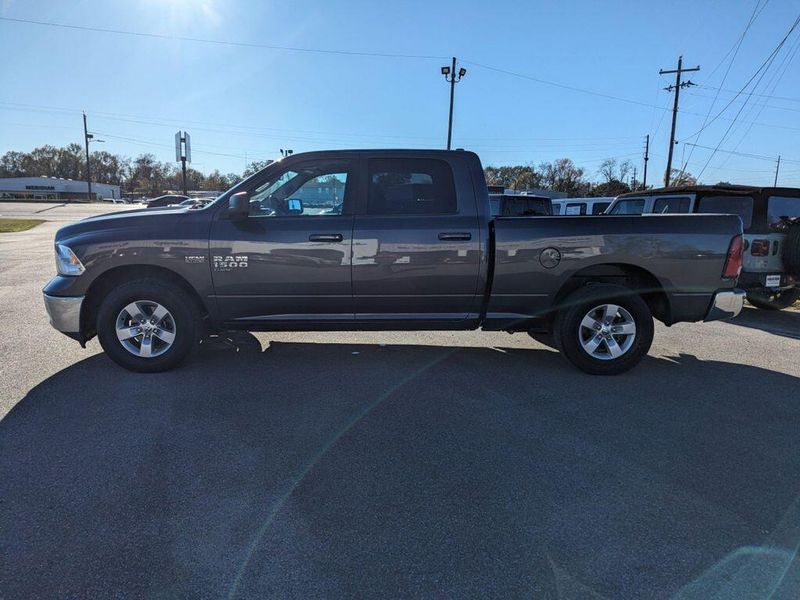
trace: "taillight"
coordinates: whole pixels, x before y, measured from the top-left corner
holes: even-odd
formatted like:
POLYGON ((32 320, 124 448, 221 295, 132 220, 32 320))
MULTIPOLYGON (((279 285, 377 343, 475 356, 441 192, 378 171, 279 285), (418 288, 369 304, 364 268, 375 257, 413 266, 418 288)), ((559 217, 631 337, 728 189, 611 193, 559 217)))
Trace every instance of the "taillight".
POLYGON ((770 240, 764 239, 758 239, 752 241, 751 246, 751 256, 768 256, 770 248, 770 240))
POLYGON ((743 240, 742 235, 738 234, 732 238, 728 251, 722 277, 728 279, 735 279, 739 277, 742 268, 743 254, 743 240))

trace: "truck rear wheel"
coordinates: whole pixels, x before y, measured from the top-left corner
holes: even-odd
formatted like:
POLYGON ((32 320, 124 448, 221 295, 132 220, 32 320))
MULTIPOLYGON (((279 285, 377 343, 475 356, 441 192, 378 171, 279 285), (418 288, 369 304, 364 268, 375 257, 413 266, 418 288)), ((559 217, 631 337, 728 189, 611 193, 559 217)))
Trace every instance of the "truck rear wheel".
POLYGON ((781 310, 787 308, 796 302, 800 297, 800 288, 793 288, 789 289, 772 291, 767 289, 759 290, 751 290, 747 292, 747 298, 748 302, 759 309, 768 310, 781 310))
POLYGON ((571 294, 564 302, 565 307, 557 314, 554 325, 554 336, 557 347, 566 358, 582 371, 596 375, 616 375, 633 368, 647 354, 652 342, 654 330, 652 315, 647 304, 634 290, 617 285, 598 284, 585 287, 571 294))
POLYGON ((96 327, 100 343, 107 355, 115 362, 128 370, 140 372, 162 372, 177 366, 191 351, 197 343, 197 320, 191 299, 180 289, 161 281, 153 279, 142 279, 129 282, 114 289, 102 301, 98 311, 96 327))

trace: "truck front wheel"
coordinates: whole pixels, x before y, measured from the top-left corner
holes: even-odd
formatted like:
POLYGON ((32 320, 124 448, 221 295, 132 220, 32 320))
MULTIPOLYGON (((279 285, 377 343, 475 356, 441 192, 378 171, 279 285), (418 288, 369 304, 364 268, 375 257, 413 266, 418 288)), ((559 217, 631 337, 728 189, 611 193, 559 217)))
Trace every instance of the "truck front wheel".
POLYGON ((654 331, 652 315, 648 306, 635 290, 615 285, 600 284, 587 286, 573 293, 564 300, 564 308, 558 312, 554 325, 554 336, 557 347, 566 358, 584 372, 596 375, 616 375, 633 368, 647 354, 652 342, 654 331))
POLYGON ((115 362, 128 370, 140 372, 162 372, 177 366, 191 351, 197 343, 197 320, 191 299, 179 288, 156 279, 142 279, 126 283, 114 289, 103 299, 98 310, 96 327, 100 343, 107 355, 115 362))

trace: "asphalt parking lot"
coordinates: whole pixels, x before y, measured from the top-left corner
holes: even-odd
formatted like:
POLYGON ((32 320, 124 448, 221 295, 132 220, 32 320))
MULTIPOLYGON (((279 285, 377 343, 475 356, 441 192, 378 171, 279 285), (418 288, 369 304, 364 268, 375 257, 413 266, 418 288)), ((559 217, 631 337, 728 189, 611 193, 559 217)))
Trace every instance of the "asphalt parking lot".
MULTIPOLYGON (((49 327, 39 291, 53 273, 52 239, 57 227, 91 208, 66 206, 37 214, 52 221, 24 233, 0 234, 0 581, 1 598, 531 597, 540 598, 798 598, 800 588, 800 312, 765 313, 749 308, 734 322, 657 327, 654 346, 642 365, 621 377, 601 378, 580 374, 553 351, 520 334, 400 332, 238 335, 206 342, 185 366, 168 374, 142 375, 121 370, 102 354, 95 339, 84 349, 49 327)), ((25 207, 0 206, 0 216, 27 216, 25 207)))

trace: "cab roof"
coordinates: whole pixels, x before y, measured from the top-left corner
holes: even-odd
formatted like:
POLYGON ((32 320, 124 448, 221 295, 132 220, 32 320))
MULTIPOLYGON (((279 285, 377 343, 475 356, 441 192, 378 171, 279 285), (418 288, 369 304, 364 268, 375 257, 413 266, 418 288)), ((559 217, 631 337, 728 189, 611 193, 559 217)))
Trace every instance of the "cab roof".
POLYGON ((702 185, 680 186, 656 188, 621 194, 618 198, 636 197, 644 195, 661 194, 689 193, 706 192, 728 194, 752 194, 781 195, 796 196, 800 197, 800 188, 776 187, 765 187, 728 184, 702 185))

